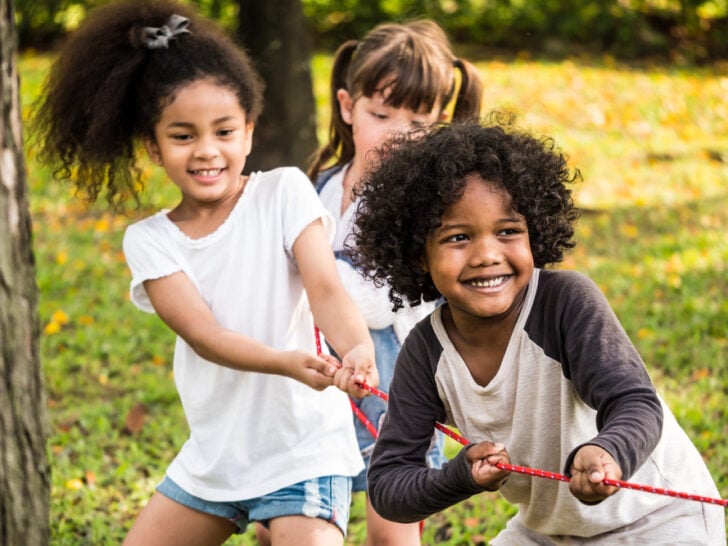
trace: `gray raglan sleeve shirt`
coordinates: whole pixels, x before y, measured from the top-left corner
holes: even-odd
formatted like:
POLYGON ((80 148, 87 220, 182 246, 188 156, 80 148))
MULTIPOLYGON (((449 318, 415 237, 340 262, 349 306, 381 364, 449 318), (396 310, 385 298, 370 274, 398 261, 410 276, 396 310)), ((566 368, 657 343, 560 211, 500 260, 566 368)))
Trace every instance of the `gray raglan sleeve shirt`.
MULTIPOLYGON (((652 452, 660 437, 663 417, 660 402, 642 361, 604 297, 593 282, 581 274, 564 271, 541 271, 534 301, 524 326, 530 342, 539 346, 545 356, 560 363, 563 377, 554 380, 571 381, 578 396, 596 412, 598 435, 581 444, 597 444, 614 456, 623 471, 623 479, 628 479, 652 452)), ((368 491, 374 508, 385 518, 401 522, 416 522, 484 490, 472 480, 464 449, 440 470, 426 468, 425 458, 435 422, 446 420, 445 407, 438 394, 436 375, 444 351, 429 320, 424 320, 410 333, 399 355, 391 388, 387 414, 374 451, 368 477, 368 491)), ((574 447, 563 466, 567 473, 578 446, 574 447)))

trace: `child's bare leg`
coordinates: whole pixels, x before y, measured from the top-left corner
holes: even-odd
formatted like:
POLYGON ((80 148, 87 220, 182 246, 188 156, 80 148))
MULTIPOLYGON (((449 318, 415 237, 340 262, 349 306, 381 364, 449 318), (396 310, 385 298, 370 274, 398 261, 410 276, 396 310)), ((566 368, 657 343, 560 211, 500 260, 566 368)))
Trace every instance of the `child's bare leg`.
POLYGON ((270 520, 270 529, 271 545, 276 546, 285 546, 293 544, 297 546, 342 546, 344 541, 343 533, 336 525, 323 519, 304 516, 286 516, 270 520))
POLYGON ((271 539, 270 532, 262 523, 257 522, 255 523, 256 539, 259 546, 271 546, 271 539))
POLYGON ((122 546, 217 546, 223 544, 228 537, 236 530, 236 526, 231 522, 223 518, 192 509, 178 503, 156 491, 147 504, 140 513, 124 541, 122 546))
POLYGON ((419 523, 404 524, 391 521, 385 519, 374 510, 367 495, 366 508, 366 521, 367 531, 366 546, 420 546, 420 528, 419 523))

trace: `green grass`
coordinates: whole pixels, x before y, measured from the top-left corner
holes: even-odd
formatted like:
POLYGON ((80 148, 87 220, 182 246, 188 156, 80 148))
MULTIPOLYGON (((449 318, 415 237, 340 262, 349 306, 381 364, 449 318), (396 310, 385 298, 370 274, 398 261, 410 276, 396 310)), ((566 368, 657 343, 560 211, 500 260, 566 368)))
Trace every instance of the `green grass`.
MULTIPOLYGON (((728 296, 728 78, 726 65, 678 70, 662 66, 628 67, 607 59, 546 62, 527 58, 489 59, 483 56, 477 64, 484 76, 487 105, 517 112, 521 123, 539 133, 552 135, 586 178, 576 193, 578 203, 587 211, 579 225, 578 246, 562 266, 582 270, 598 282, 644 358, 659 389, 706 460, 723 497, 728 497, 728 296)), ((175 200, 174 194, 155 172, 150 182, 146 206, 128 217, 110 214, 100 206, 87 207, 35 163, 32 148, 27 155, 43 335, 40 344, 49 399, 52 434, 47 447, 52 466, 51 520, 53 545, 118 544, 186 436, 186 427, 172 379, 171 360, 173 337, 157 317, 139 312, 128 302, 128 273, 120 250, 122 233, 129 222, 175 200)), ((428 519, 422 542, 454 545, 486 544, 516 511, 495 494, 482 494, 428 519)), ((28 55, 20 58, 22 98, 26 114, 48 67, 48 57, 28 55)), ((315 56, 314 69, 322 139, 328 119, 326 89, 331 57, 315 56)), ((357 495, 352 510, 349 544, 363 543, 363 498, 357 495)), ((249 532, 228 544, 255 544, 249 532)), ((459 447, 449 442, 448 453, 453 454, 459 447)))

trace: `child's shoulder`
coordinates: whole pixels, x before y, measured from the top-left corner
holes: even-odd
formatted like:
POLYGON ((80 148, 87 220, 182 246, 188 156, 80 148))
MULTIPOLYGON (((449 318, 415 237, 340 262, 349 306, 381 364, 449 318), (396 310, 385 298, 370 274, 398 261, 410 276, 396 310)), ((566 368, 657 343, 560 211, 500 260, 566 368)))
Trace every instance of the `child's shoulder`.
POLYGON ((441 315, 443 303, 438 301, 431 305, 426 303, 429 312, 423 312, 411 328, 402 345, 409 345, 411 350, 416 347, 426 352, 440 352, 442 349, 442 340, 440 339, 444 332, 444 327, 442 323, 441 315))
POLYGON ((322 171, 317 175, 313 181, 316 190, 319 194, 330 180, 345 167, 341 165, 335 165, 322 171))
POLYGON ((170 210, 168 209, 162 209, 155 213, 135 221, 128 225, 126 229, 126 233, 145 232, 156 232, 164 228, 163 227, 164 223, 168 221, 167 215, 170 210))
POLYGON ((571 309, 572 311, 577 307, 591 308, 595 305, 601 305, 605 302, 605 298, 599 286, 589 277, 583 273, 572 270, 539 270, 538 282, 535 306, 549 308, 555 310, 571 309))
POLYGON ((281 166, 266 170, 261 170, 255 171, 250 174, 250 181, 254 180, 267 182, 276 181, 283 181, 293 179, 304 179, 310 181, 305 173, 299 168, 295 166, 281 166))
POLYGON ((306 186, 313 187, 313 185, 308 177, 300 168, 293 166, 283 166, 264 171, 256 171, 251 174, 248 183, 249 188, 264 188, 270 191, 293 186, 306 186))
POLYGON ((564 290, 570 290, 576 288, 592 287, 596 286, 593 280, 583 273, 573 270, 552 270, 544 269, 539 271, 539 287, 542 289, 555 290, 553 289, 564 290))

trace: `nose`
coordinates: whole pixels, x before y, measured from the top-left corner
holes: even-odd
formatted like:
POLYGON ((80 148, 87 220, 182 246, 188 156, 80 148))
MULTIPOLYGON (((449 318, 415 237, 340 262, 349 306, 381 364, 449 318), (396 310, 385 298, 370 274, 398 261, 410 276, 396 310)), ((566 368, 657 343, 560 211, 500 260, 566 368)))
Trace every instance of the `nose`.
POLYGON ((217 146, 209 139, 205 138, 201 138, 197 143, 194 150, 193 155, 194 159, 199 159, 206 160, 211 159, 219 155, 219 150, 217 146))
POLYGON ((471 267, 481 267, 490 266, 501 263, 503 259, 503 254, 501 250, 499 241, 493 237, 479 237, 471 247, 470 262, 471 267))

